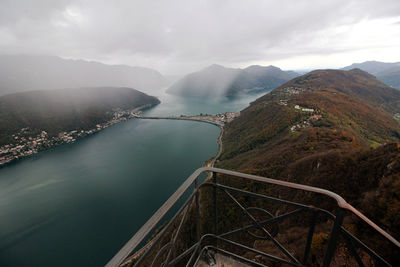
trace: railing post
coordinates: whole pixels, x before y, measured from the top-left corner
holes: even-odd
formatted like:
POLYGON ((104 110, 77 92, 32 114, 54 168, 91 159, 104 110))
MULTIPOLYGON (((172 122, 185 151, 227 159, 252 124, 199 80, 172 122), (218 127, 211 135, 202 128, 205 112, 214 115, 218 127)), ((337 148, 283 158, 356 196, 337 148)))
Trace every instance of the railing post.
POLYGON ((344 216, 344 212, 342 208, 339 208, 337 213, 331 233, 326 253, 325 254, 322 267, 329 267, 332 259, 335 253, 339 236, 341 231, 341 228, 344 216))
POLYGON ((317 210, 313 208, 312 211, 311 223, 308 234, 307 241, 304 254, 303 260, 303 264, 306 265, 307 261, 310 251, 312 240, 314 233, 316 221, 317 213, 318 212, 317 210))
POLYGON ((213 182, 214 183, 213 196, 214 206, 213 204, 214 212, 214 234, 217 234, 218 228, 217 229, 218 224, 217 211, 217 186, 216 188, 217 180, 216 173, 214 172, 212 172, 213 182))
POLYGON ((200 239, 200 214, 199 197, 199 190, 198 177, 196 177, 195 182, 195 187, 196 193, 195 193, 196 211, 196 236, 198 242, 200 239))

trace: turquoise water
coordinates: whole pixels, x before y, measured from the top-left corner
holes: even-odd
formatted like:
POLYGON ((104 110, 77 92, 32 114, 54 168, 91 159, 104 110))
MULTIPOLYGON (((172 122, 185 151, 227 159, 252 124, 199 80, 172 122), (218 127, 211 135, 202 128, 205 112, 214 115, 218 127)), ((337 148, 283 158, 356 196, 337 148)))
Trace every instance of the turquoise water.
MULTIPOLYGON (((147 220, 191 173, 217 152, 218 127, 208 124, 188 121, 138 120, 130 120, 104 130, 94 135, 69 145, 64 145, 23 160, 0 170, 0 266, 103 266, 147 220)), ((241 98, 233 100, 222 99, 202 100, 161 95, 162 104, 145 112, 148 115, 175 115, 184 114, 215 113, 240 110, 257 97, 241 98)))

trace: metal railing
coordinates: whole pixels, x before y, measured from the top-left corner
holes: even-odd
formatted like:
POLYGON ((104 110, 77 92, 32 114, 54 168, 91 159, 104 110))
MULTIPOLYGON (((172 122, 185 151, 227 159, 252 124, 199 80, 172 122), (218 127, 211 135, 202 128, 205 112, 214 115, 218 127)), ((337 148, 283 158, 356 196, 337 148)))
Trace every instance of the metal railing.
POLYGON ((141 228, 108 263, 106 267, 126 265, 130 264, 134 266, 195 266, 198 262, 207 258, 212 261, 213 253, 223 254, 254 266, 264 266, 258 258, 285 265, 294 266, 306 266, 309 260, 315 230, 323 217, 332 222, 321 266, 330 266, 331 262, 334 257, 340 238, 347 247, 348 252, 359 266, 364 266, 363 255, 368 255, 369 259, 373 259, 378 266, 392 266, 389 262, 358 239, 342 226, 346 211, 356 216, 373 230, 383 237, 395 249, 396 253, 400 253, 400 243, 389 234, 348 203, 340 196, 330 191, 319 188, 252 175, 211 167, 205 167, 196 170, 141 228), (246 181, 252 181, 322 195, 334 200, 337 206, 336 216, 329 211, 313 206, 295 202, 217 183, 217 174, 244 179, 246 181), (279 241, 276 237, 279 231, 279 225, 287 220, 298 218, 306 213, 311 215, 302 257, 296 256, 279 241), (242 216, 246 217, 249 222, 234 229, 223 229, 219 232, 218 221, 219 202, 221 193, 241 212, 242 216), (208 221, 212 219, 213 229, 205 233, 201 233, 201 220, 199 194, 201 188, 211 188, 212 213, 208 221), (274 215, 261 207, 246 207, 235 195, 257 199, 262 201, 290 207, 284 214, 274 215), (253 239, 268 240, 279 251, 278 255, 255 249, 247 244, 230 238, 239 234, 246 234, 253 239), (195 216, 195 235, 193 243, 182 249, 178 252, 178 237, 190 216, 195 216), (175 214, 147 244, 139 251, 139 245, 150 238, 149 236, 171 208, 186 194, 190 193, 185 202, 175 214), (212 178, 199 185, 199 176, 206 172, 211 172, 212 178), (252 256, 251 260, 237 251, 244 251, 252 256), (254 212, 265 214, 264 219, 258 219, 254 212), (192 185, 194 189, 190 192, 192 185))

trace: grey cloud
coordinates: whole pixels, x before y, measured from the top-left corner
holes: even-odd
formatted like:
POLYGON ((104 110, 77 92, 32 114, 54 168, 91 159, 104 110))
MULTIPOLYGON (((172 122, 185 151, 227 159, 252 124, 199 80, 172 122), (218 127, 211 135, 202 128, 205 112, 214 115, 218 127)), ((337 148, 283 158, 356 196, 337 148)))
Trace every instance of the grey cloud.
MULTIPOLYGON (((379 1, 367 0, 363 1, 331 0, 322 1, 312 0, 296 1, 292 0, 270 1, 197 0, 191 1, 138 1, 50 0, 30 1, 2 0, 0 11, 0 53, 21 53, 50 54, 76 58, 82 58, 134 65, 143 65, 160 69, 164 72, 186 72, 200 66, 215 62, 225 64, 236 64, 258 60, 273 60, 301 53, 318 52, 322 47, 309 46, 322 40, 329 43, 331 38, 341 39, 336 36, 323 36, 332 28, 361 21, 400 16, 400 1, 396 0, 379 1)), ((326 53, 348 48, 331 46, 324 49, 326 53)))

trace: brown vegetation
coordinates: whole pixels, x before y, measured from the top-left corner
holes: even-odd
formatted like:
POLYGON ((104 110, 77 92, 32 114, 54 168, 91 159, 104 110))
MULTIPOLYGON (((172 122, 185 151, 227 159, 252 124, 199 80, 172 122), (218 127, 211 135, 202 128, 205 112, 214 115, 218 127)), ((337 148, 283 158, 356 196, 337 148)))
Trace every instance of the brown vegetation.
MULTIPOLYGON (((257 100, 241 113, 240 117, 225 127, 223 139, 224 149, 217 167, 320 187, 336 192, 397 238, 400 238, 400 148, 398 143, 400 139, 400 124, 393 119, 393 114, 400 111, 400 92, 386 86, 370 75, 360 70, 344 71, 323 70, 313 72, 292 80, 257 100), (299 130, 291 131, 289 127, 303 122, 309 115, 293 107, 297 105, 314 109, 322 118, 299 130), (283 91, 289 87, 302 88, 303 92, 287 96, 283 91), (284 97, 288 105, 279 105, 279 101, 284 97)), ((329 209, 334 207, 331 203, 311 195, 253 185, 251 191, 264 192, 287 199, 320 206, 329 209)), ((363 237, 367 243, 377 243, 372 247, 378 247, 378 251, 395 262, 399 260, 393 251, 386 247, 371 234, 363 234, 364 228, 355 220, 349 220, 348 225, 363 237)), ((314 237, 313 247, 315 262, 322 257, 316 252, 325 239, 322 232, 314 237)), ((346 246, 340 246, 335 259, 335 265, 346 265, 343 255, 346 246)), ((226 184, 235 183, 232 179, 220 177, 226 184)), ((230 222, 234 219, 227 213, 224 219, 230 222)), ((240 185, 236 183, 235 186, 250 187, 249 183, 240 185)), ((290 231, 281 238, 290 239, 290 231)))

